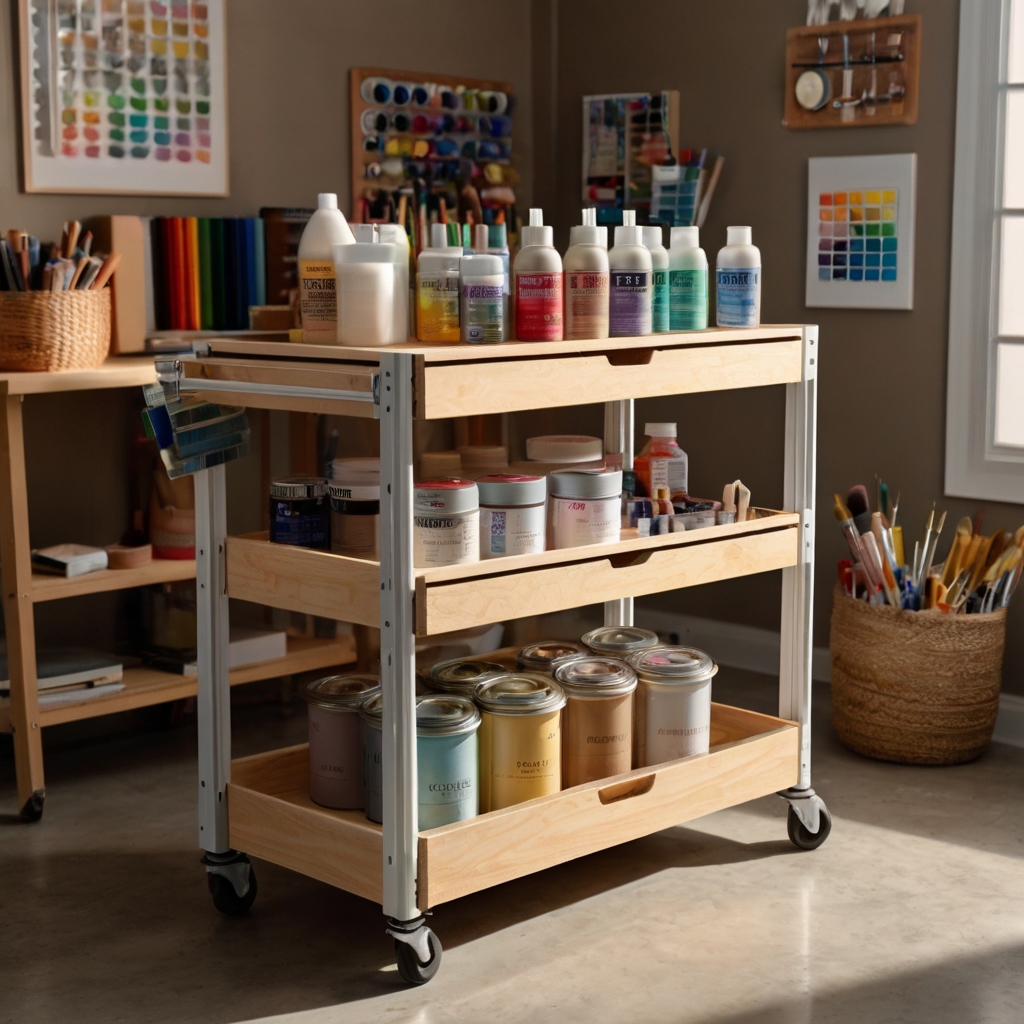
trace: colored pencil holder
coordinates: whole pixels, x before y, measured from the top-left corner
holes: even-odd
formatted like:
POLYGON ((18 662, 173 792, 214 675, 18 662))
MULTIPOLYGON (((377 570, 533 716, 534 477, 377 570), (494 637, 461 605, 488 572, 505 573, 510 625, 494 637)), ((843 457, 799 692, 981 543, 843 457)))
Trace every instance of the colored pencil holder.
POLYGON ((998 712, 1006 629, 1006 608, 985 614, 944 614, 936 610, 913 612, 854 600, 839 587, 835 588, 830 638, 832 693, 832 721, 841 742, 855 752, 884 761, 934 765, 963 763, 979 756, 990 744, 998 712))
POLYGON ((102 365, 109 353, 111 338, 111 293, 109 287, 96 290, 77 290, 61 292, 0 292, 0 371, 49 371, 96 368, 102 365))

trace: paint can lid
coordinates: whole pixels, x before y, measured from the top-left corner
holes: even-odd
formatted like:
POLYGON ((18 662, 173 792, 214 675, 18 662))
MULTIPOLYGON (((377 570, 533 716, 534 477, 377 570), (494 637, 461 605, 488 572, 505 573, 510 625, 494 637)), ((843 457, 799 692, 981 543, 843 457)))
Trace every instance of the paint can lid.
POLYGON ((576 641, 554 640, 539 640, 526 645, 519 650, 516 657, 516 668, 521 671, 548 673, 557 662, 562 659, 572 658, 589 652, 585 645, 576 641))
POLYGON ((580 498, 607 498, 620 496, 622 487, 622 470, 558 470, 548 475, 548 491, 552 497, 580 498))
POLYGON ((629 658, 629 663, 640 677, 648 681, 670 683, 696 683, 708 681, 717 673, 718 667, 707 653, 695 648, 667 645, 659 645, 638 651, 629 658))
POLYGON ((589 462, 602 459, 604 454, 603 443, 600 438, 584 435, 545 435, 526 439, 526 450, 528 459, 535 461, 570 464, 589 462))
POLYGON ((334 480, 328 481, 327 487, 330 498, 334 501, 376 502, 380 500, 380 482, 373 483, 357 480, 351 481, 344 481, 334 480))
POLYGON ((298 499, 319 498, 326 495, 327 483, 325 478, 297 476, 277 479, 270 483, 270 497, 284 499, 298 499))
POLYGON ((584 645, 596 653, 618 655, 624 657, 639 650, 659 645, 660 641, 656 633, 642 628, 630 626, 602 626, 585 634, 581 639, 584 645))
POLYGON ((563 660, 554 668, 553 676, 570 697, 594 699, 626 695, 634 691, 637 685, 637 675, 625 661, 605 655, 586 654, 563 660))
POLYGON ((479 683, 507 675, 509 670, 498 663, 471 659, 452 659, 436 663, 431 667, 426 680, 427 686, 433 691, 468 697, 472 697, 479 683))
POLYGON ((419 482, 414 485, 414 511, 418 514, 457 514, 471 512, 478 509, 478 488, 474 481, 457 478, 419 482))
POLYGON ((475 702, 485 711, 492 714, 513 716, 544 713, 560 709, 565 705, 566 697, 561 687, 551 679, 538 673, 517 672, 495 679, 480 683, 475 690, 475 702))
POLYGON ((308 683, 303 689, 302 694, 308 705, 330 711, 359 711, 366 700, 380 694, 380 681, 377 675, 354 673, 326 677, 308 683))
POLYGON ((470 698, 447 695, 424 695, 416 698, 416 711, 417 733, 421 736, 448 736, 468 733, 476 730, 481 722, 481 714, 470 698))
POLYGON ((515 505, 530 505, 542 503, 546 500, 547 490, 546 478, 542 476, 511 474, 493 474, 477 478, 479 499, 482 504, 492 506, 515 505))
POLYGON ((671 228, 670 236, 671 246, 674 249, 699 248, 699 227, 695 226, 675 226, 671 228))

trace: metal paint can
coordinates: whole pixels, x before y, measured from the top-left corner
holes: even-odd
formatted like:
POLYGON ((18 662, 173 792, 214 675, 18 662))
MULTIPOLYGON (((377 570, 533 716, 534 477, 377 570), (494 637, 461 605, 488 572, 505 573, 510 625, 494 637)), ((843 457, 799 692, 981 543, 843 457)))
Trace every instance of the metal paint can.
POLYGON ((472 701, 464 697, 445 695, 430 695, 417 698, 417 745, 419 830, 427 830, 476 816, 478 812, 479 791, 478 776, 478 733, 482 716, 472 701))
POLYGON ((621 658, 626 658, 643 649, 656 646, 662 643, 655 632, 632 626, 603 626, 589 632, 581 638, 581 642, 594 653, 603 654, 621 658))
POLYGON ((519 650, 516 656, 516 667, 521 671, 551 674, 555 661, 589 653, 589 649, 582 643, 574 641, 552 640, 540 640, 528 644, 519 650))
POLYGON ((326 677, 309 683, 304 687, 303 696, 308 705, 310 772, 310 795, 315 804, 338 809, 358 809, 364 806, 364 770, 363 729, 359 711, 366 699, 380 693, 379 678, 368 674, 350 674, 326 677))
POLYGON ((634 740, 634 767, 645 767, 697 754, 707 754, 709 747, 711 695, 711 681, 719 668, 706 653, 695 648, 662 645, 638 651, 628 661, 638 675, 638 685, 635 695, 634 740))
POLYGON ((548 677, 535 673, 515 673, 481 683, 476 688, 475 699, 483 714, 480 732, 480 813, 513 805, 533 798, 558 792, 561 788, 561 710, 567 701, 562 688, 548 677))
POLYGON ((478 684, 508 674, 509 669, 495 662, 460 658, 439 662, 432 666, 425 682, 428 689, 436 693, 442 693, 460 696, 472 699, 478 684))
POLYGON ((382 773, 382 696, 379 692, 361 705, 360 714, 364 729, 364 802, 365 814, 368 820, 381 824, 383 820, 382 773))

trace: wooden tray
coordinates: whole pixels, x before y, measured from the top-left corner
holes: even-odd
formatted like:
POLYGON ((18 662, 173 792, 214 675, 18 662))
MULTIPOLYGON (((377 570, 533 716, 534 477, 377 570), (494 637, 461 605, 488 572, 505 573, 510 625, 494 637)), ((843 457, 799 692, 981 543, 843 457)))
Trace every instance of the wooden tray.
MULTIPOLYGON (((454 824, 419 833, 418 899, 423 909, 790 787, 798 776, 799 729, 793 722, 713 703, 710 752, 586 784, 454 824)), ((232 761, 232 781, 228 787, 230 845, 239 849, 380 903, 382 899, 382 835, 380 826, 368 822, 361 811, 335 811, 315 805, 310 799, 308 744, 232 761)))

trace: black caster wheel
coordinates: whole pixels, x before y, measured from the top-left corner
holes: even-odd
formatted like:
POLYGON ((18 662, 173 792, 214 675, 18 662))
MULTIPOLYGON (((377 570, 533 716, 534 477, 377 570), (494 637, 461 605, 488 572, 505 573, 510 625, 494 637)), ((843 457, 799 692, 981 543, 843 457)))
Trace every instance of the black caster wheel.
POLYGON ((20 811, 20 816, 23 821, 30 823, 38 822, 42 818, 44 805, 45 794, 43 790, 33 792, 20 811))
POLYGON ((207 874, 208 886, 216 909, 227 916, 240 916, 248 912, 255 900, 257 893, 257 884, 255 874, 250 864, 248 876, 248 888, 244 896, 238 896, 230 880, 223 875, 212 873, 207 874))
POLYGON ((832 823, 830 814, 826 807, 821 807, 819 814, 819 829, 817 833, 810 832, 803 823, 791 804, 788 809, 788 830, 789 838, 798 849, 805 850, 814 850, 821 846, 830 834, 832 823))
POLYGON ((395 944, 398 970, 402 978, 410 984, 421 985, 429 981, 437 972, 440 964, 442 953, 441 943, 437 937, 430 929, 425 928, 426 936, 431 952, 430 959, 425 963, 421 963, 417 952, 413 946, 406 942, 396 939, 395 944))

